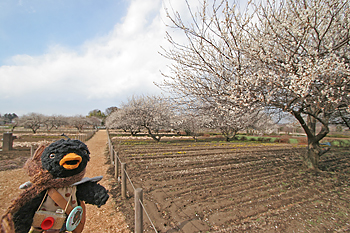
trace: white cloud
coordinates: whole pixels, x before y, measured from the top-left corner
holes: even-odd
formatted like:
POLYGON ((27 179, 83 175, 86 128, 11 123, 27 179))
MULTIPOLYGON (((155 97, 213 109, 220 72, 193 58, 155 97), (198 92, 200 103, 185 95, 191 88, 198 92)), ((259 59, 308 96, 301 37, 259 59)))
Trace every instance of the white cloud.
POLYGON ((154 0, 148 1, 141 0, 132 2, 123 24, 116 25, 115 29, 108 36, 87 42, 82 46, 80 51, 70 51, 59 46, 54 46, 49 49, 48 53, 43 55, 34 57, 26 55, 15 55, 11 60, 13 65, 0 67, 0 76, 3 84, 0 87, 1 95, 22 95, 38 91, 47 86, 51 85, 55 85, 56 89, 65 88, 69 85, 79 89, 80 94, 92 97, 96 97, 100 95, 109 96, 116 94, 121 90, 125 90, 136 85, 140 82, 158 77, 147 77, 147 75, 158 73, 154 70, 157 63, 162 64, 162 59, 157 53, 164 36, 164 28, 162 24, 155 25, 145 20, 149 18, 159 11, 161 6, 160 1, 156 2, 154 0), (86 87, 87 89, 77 88, 80 86, 86 87))
MULTIPOLYGON (((60 100, 67 101, 71 98, 78 97, 82 99, 92 100, 111 99, 125 100, 133 94, 149 94, 160 93, 159 89, 154 85, 153 81, 160 82, 163 78, 158 70, 164 70, 169 61, 158 54, 160 47, 167 44, 164 38, 167 29, 164 23, 165 17, 164 6, 161 0, 132 0, 128 12, 123 21, 119 24, 106 36, 87 41, 77 50, 70 50, 59 45, 54 45, 49 48, 46 54, 40 56, 18 55, 12 57, 10 65, 0 67, 0 100, 22 99, 26 101, 26 96, 31 95, 31 100, 36 99, 39 103, 44 97, 46 101, 51 99, 55 101, 60 100)), ((186 7, 183 1, 174 1, 173 6, 177 9, 186 7)), ((29 106, 27 112, 31 111, 29 106)))

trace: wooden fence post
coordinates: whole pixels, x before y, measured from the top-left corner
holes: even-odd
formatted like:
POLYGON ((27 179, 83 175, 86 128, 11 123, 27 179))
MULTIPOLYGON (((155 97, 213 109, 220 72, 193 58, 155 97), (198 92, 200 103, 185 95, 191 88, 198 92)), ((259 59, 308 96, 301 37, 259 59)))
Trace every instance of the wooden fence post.
POLYGON ((121 191, 122 199, 126 199, 126 163, 121 163, 121 191))
POLYGON ((31 144, 30 149, 30 156, 32 157, 34 154, 34 148, 33 144, 31 144))
POLYGON ((142 233, 143 231, 143 209, 141 203, 142 201, 143 203, 143 192, 142 188, 137 188, 135 191, 135 201, 134 199, 135 205, 135 233, 142 233))
POLYGON ((113 146, 112 144, 110 151, 110 159, 112 164, 114 164, 114 153, 113 146))
POLYGON ((115 152, 115 159, 114 157, 115 164, 114 162, 115 168, 115 178, 118 183, 119 168, 119 167, 118 152, 115 152))

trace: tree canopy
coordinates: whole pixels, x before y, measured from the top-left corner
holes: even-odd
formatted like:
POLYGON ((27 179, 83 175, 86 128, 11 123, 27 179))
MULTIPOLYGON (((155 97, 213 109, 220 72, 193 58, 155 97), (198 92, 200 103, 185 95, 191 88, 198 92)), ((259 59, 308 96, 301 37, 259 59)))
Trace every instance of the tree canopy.
POLYGON ((166 88, 180 99, 194 102, 198 100, 213 102, 221 107, 246 110, 263 109, 284 111, 293 115, 303 128, 308 138, 308 152, 303 158, 306 166, 313 169, 318 169, 319 157, 326 152, 319 145, 320 140, 324 138, 329 131, 329 124, 333 114, 341 108, 350 109, 350 94, 349 69, 350 55, 349 30, 350 8, 349 1, 329 0, 292 0, 278 1, 268 0, 257 3, 249 1, 244 11, 238 9, 237 4, 230 4, 230 0, 213 1, 211 5, 204 0, 200 9, 194 13, 188 3, 193 22, 184 22, 178 12, 167 14, 172 23, 171 27, 182 31, 187 39, 187 43, 177 42, 168 32, 167 36, 172 48, 163 51, 164 56, 173 61, 170 74, 165 74, 165 79, 161 86, 166 88))
POLYGON ((107 117, 106 122, 107 127, 111 128, 113 127, 122 129, 125 131, 130 131, 131 135, 136 135, 142 128, 146 130, 149 136, 153 139, 159 142, 162 136, 163 136, 162 131, 171 129, 170 128, 171 109, 168 102, 164 99, 158 96, 148 95, 150 96, 133 96, 125 103, 123 103, 121 108, 113 112, 107 117))

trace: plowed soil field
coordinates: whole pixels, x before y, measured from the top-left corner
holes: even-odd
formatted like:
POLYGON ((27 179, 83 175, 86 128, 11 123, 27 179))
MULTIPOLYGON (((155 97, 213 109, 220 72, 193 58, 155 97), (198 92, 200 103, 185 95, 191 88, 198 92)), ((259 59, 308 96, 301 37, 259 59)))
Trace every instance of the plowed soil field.
MULTIPOLYGON (((350 156, 348 148, 333 148, 320 161, 322 172, 317 173, 311 172, 302 167, 302 162, 298 155, 306 151, 305 146, 290 145, 290 144, 227 142, 189 142, 167 141, 162 139, 161 144, 146 140, 124 140, 120 137, 113 137, 113 143, 121 161, 127 163, 127 172, 133 186, 128 181, 128 197, 125 201, 120 198, 120 186, 116 183, 111 191, 119 209, 123 212, 129 225, 133 226, 134 217, 133 208, 133 188, 143 187, 145 209, 156 228, 158 232, 324 232, 350 232, 350 156)), ((146 213, 144 226, 145 232, 154 232, 146 213)), ((112 166, 108 172, 114 173, 112 166)))

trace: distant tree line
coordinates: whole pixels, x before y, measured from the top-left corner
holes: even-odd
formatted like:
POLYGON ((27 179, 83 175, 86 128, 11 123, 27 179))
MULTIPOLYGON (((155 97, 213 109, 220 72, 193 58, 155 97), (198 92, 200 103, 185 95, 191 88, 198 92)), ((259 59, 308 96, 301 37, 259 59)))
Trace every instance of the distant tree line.
POLYGON ((238 131, 243 130, 249 127, 262 131, 267 131, 272 128, 273 120, 266 114, 258 111, 250 112, 248 111, 243 114, 239 115, 231 109, 221 109, 217 107, 210 106, 198 108, 192 108, 180 106, 168 99, 157 96, 134 96, 125 103, 122 104, 120 108, 110 113, 106 119, 106 127, 111 128, 121 129, 134 136, 141 132, 145 132, 153 139, 159 142, 166 132, 173 132, 179 134, 182 132, 196 140, 199 133, 204 130, 215 130, 221 132, 227 141, 234 139, 238 131))
POLYGON ((6 113, 3 115, 0 114, 0 122, 3 124, 8 124, 12 122, 12 120, 15 120, 13 119, 18 118, 17 114, 13 113, 6 113))
POLYGON ((44 129, 49 132, 53 129, 57 129, 61 127, 65 126, 76 128, 80 132, 82 132, 84 128, 88 126, 96 128, 97 126, 101 125, 101 120, 95 117, 86 117, 81 115, 75 116, 71 116, 53 115, 49 116, 38 113, 31 113, 24 115, 17 118, 12 122, 12 131, 17 127, 23 127, 29 129, 31 129, 34 134, 40 129, 44 129))
POLYGON ((107 109, 105 114, 100 110, 96 109, 89 112, 87 116, 79 115, 74 116, 52 115, 46 115, 34 112, 26 114, 22 116, 18 116, 14 113, 7 113, 3 115, 0 115, 0 122, 9 126, 13 132, 16 127, 23 127, 29 129, 31 129, 33 133, 36 133, 39 129, 43 129, 49 132, 53 129, 57 129, 61 127, 71 127, 76 128, 81 133, 85 128, 89 127, 96 128, 100 126, 104 125, 104 121, 106 117, 106 114, 110 113, 116 109, 116 107, 111 107, 107 109))

